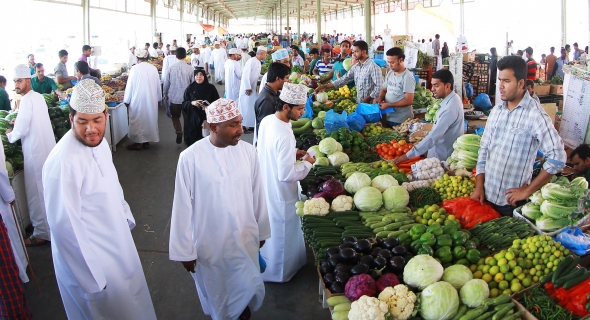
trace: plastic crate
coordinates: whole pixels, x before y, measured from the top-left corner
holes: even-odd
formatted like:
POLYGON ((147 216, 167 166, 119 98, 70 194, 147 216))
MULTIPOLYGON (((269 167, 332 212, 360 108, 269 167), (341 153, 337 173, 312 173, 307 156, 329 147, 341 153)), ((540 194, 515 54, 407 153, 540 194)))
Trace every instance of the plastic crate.
MULTIPOLYGON (((536 233, 540 235, 544 235, 555 236, 568 227, 565 227, 559 230, 552 232, 545 232, 537 228, 535 224, 528 219, 522 215, 520 213, 522 207, 517 207, 513 212, 514 219, 515 218, 520 219, 525 221, 526 222, 534 229, 536 233)), ((580 227, 589 223, 590 221, 590 214, 588 214, 578 221, 578 223, 574 226, 579 227, 580 227)))

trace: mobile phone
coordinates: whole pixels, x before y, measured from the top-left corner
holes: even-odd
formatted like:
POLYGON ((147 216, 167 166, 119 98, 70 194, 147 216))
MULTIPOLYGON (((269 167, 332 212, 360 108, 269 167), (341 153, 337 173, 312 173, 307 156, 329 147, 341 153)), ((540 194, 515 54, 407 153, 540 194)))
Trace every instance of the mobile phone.
POLYGON ((202 99, 201 104, 205 106, 209 106, 210 104, 207 100, 203 100, 202 99))

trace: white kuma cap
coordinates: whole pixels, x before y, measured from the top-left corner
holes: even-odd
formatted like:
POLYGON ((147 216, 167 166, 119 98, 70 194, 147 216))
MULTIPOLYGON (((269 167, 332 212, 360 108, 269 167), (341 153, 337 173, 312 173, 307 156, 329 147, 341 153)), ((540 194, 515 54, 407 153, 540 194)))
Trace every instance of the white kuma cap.
POLYGON ((91 79, 83 79, 74 87, 70 101, 70 106, 79 113, 94 114, 103 113, 105 110, 105 91, 91 79))

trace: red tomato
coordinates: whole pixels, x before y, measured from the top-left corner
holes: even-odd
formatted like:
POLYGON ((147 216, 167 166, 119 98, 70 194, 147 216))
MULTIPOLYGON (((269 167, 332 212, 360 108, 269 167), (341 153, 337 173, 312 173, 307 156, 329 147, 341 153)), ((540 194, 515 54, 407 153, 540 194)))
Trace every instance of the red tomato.
POLYGON ((392 143, 392 147, 395 149, 399 149, 400 145, 398 143, 394 143, 393 145, 392 143))

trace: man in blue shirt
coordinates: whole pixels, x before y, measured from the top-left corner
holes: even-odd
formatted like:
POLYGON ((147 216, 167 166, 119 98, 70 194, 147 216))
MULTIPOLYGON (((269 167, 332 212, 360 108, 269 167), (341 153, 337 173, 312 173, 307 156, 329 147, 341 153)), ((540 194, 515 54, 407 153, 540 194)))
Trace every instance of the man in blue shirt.
POLYGON ((86 79, 90 79, 94 80, 95 83, 100 86, 101 84, 99 79, 89 74, 90 69, 88 65, 85 61, 77 61, 74 65, 75 73, 76 71, 76 76, 79 80, 77 81, 80 81, 86 79))

